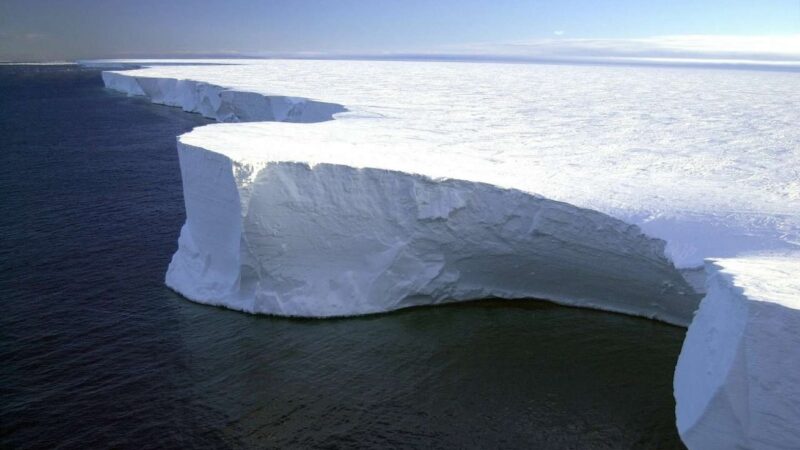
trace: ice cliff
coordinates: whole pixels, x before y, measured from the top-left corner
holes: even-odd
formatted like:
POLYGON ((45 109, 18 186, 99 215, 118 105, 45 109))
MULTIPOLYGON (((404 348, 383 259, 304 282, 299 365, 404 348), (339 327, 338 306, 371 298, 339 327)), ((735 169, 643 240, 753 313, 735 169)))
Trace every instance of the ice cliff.
POLYGON ((691 289, 663 255, 663 242, 646 237, 637 228, 602 214, 521 192, 456 180, 432 180, 422 176, 392 171, 339 165, 272 161, 257 168, 183 142, 179 146, 187 215, 177 251, 167 273, 167 284, 191 299, 247 311, 293 316, 342 316, 386 311, 410 306, 491 297, 514 298, 543 298, 562 303, 641 315, 679 324, 686 324, 697 303, 691 289))
POLYGON ((666 241, 666 253, 678 268, 701 267, 706 257, 728 258, 751 252, 796 250, 800 241, 800 151, 800 109, 791 106, 800 103, 796 73, 721 70, 418 62, 233 60, 225 61, 139 61, 146 68, 105 74, 108 86, 228 122, 277 120, 281 122, 231 123, 203 133, 204 142, 194 141, 201 147, 232 155, 232 159, 257 161, 271 158, 386 169, 438 178, 460 179, 531 193, 603 213, 640 227, 645 234, 666 241), (288 122, 320 122, 312 126, 296 126, 288 122))
MULTIPOLYGON (((170 287, 194 300, 251 312, 310 317, 344 316, 388 311, 410 306, 492 297, 512 298, 543 298, 559 303, 627 313, 687 325, 696 306, 697 296, 664 255, 664 242, 646 236, 636 227, 601 213, 519 191, 471 181, 432 178, 413 171, 390 170, 391 165, 350 160, 330 143, 319 143, 331 153, 323 156, 317 148, 288 152, 278 136, 268 142, 237 140, 219 145, 213 136, 219 136, 219 125, 196 130, 178 139, 187 218, 165 280, 170 287), (271 151, 272 146, 282 146, 284 151, 271 151)), ((190 81, 135 77, 106 72, 103 77, 108 87, 225 121, 270 120, 313 122, 344 108, 316 101, 229 91, 217 86, 190 81)))
POLYGON ((146 96, 154 103, 170 106, 181 107, 184 111, 197 113, 223 122, 276 121, 297 121, 306 123, 330 120, 333 114, 344 111, 340 105, 304 99, 281 96, 266 96, 255 93, 230 90, 214 85, 202 82, 164 78, 133 77, 105 70, 102 75, 105 86, 112 89, 132 95, 146 96))
POLYGON ((675 392, 678 431, 690 449, 800 449, 800 327, 800 255, 789 256, 753 257, 708 262, 708 294, 701 302, 699 310, 688 331, 675 373, 675 392))

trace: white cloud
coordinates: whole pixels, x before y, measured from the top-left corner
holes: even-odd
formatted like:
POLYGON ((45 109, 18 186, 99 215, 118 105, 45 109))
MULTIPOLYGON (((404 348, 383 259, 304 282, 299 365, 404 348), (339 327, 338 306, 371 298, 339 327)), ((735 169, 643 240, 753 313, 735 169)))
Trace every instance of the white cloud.
POLYGON ((632 39, 587 39, 565 38, 543 39, 521 42, 476 44, 453 49, 455 54, 518 57, 545 58, 549 57, 562 58, 589 57, 710 59, 754 60, 759 61, 800 61, 800 34, 780 36, 686 35, 653 37, 632 39))

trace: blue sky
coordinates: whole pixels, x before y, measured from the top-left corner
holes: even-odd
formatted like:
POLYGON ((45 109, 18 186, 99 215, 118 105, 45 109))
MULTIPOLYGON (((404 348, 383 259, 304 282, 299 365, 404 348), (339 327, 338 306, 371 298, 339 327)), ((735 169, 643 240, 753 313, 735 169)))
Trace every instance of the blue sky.
MULTIPOLYGON (((232 54, 257 55, 310 53, 333 54, 457 53, 519 51, 519 45, 530 43, 541 52, 542 42, 552 44, 546 52, 582 52, 587 43, 591 51, 619 53, 615 45, 630 50, 629 41, 637 42, 635 52, 647 54, 651 42, 638 39, 665 36, 800 36, 800 0, 676 0, 668 1, 620 0, 504 1, 452 0, 428 1, 406 0, 297 0, 293 1, 197 0, 70 0, 1 0, 0 5, 0 60, 40 60, 115 57, 179 56, 232 54)), ((795 40, 784 40, 753 47, 757 49, 783 46, 791 53, 795 40)), ((741 48, 741 41, 722 41, 716 43, 741 48)))

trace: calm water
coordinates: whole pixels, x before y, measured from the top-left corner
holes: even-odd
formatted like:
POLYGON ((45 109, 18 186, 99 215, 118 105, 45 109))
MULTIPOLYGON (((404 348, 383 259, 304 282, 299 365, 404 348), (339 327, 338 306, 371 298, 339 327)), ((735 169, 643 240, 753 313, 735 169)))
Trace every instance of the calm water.
POLYGON ((259 447, 349 448, 356 447, 439 448, 665 449, 682 448, 675 433, 671 379, 684 331, 650 321, 535 302, 486 302, 413 310, 365 318, 338 320, 292 320, 252 316, 188 302, 167 289, 161 282, 184 216, 174 136, 206 122, 203 118, 103 90, 98 71, 66 67, 0 66, 0 446, 12 448, 218 448, 259 447))

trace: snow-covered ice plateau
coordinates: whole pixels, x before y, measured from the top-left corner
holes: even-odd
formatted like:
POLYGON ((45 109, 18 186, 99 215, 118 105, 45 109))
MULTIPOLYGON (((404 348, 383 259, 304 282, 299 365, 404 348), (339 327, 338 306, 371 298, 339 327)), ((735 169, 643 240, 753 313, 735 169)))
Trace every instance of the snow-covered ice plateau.
POLYGON ((335 115, 329 123, 300 127, 284 122, 216 125, 184 136, 180 139, 236 146, 210 149, 244 159, 264 161, 288 156, 299 162, 341 162, 350 166, 385 168, 437 178, 453 178, 511 188, 603 212, 640 227, 646 234, 667 241, 667 253, 679 268, 700 267, 705 257, 731 257, 747 252, 796 248, 800 242, 800 126, 798 73, 641 67, 362 61, 230 61, 215 61, 223 65, 160 65, 106 76, 108 85, 118 90, 150 96, 154 101, 174 105, 225 121, 250 121, 273 117, 296 122, 321 121, 321 115, 335 115), (325 110, 300 118, 309 101, 328 104, 325 110), (348 109, 335 114, 336 104, 348 109), (265 149, 264 141, 275 142, 265 149))
POLYGON ((178 137, 187 218, 166 277, 167 284, 190 299, 247 311, 296 316, 340 316, 385 311, 409 306, 488 297, 548 299, 560 303, 623 312, 687 326, 700 298, 678 272, 706 266, 708 291, 686 340, 676 375, 679 432, 690 448, 800 448, 798 382, 797 266, 800 252, 800 72, 661 67, 364 61, 199 60, 195 61, 113 61, 116 65, 140 64, 135 70, 103 72, 107 87, 220 120, 178 137))

